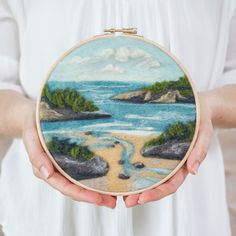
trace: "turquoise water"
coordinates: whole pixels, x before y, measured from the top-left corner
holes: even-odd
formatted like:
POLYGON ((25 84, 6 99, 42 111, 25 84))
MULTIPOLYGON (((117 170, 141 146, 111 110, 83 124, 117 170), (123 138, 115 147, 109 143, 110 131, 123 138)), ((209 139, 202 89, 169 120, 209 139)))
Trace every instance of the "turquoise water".
MULTIPOLYGON (((154 177, 139 177, 138 173, 140 170, 135 168, 129 160, 134 152, 134 145, 126 140, 109 136, 109 132, 126 133, 141 135, 156 134, 157 135, 163 131, 167 125, 172 124, 178 121, 186 122, 190 120, 194 120, 196 115, 195 110, 195 104, 137 104, 111 100, 111 97, 120 93, 135 90, 148 85, 147 83, 137 83, 113 81, 85 81, 81 82, 49 82, 49 87, 53 90, 58 88, 63 89, 69 87, 78 89, 83 96, 92 101, 103 111, 112 115, 111 118, 91 120, 81 120, 53 122, 41 122, 41 126, 46 140, 52 136, 65 137, 70 137, 72 141, 83 144, 86 140, 73 134, 77 131, 93 131, 93 135, 97 138, 104 141, 104 144, 99 143, 88 146, 91 150, 97 148, 110 148, 115 141, 118 141, 122 148, 122 154, 121 159, 126 161, 123 167, 123 172, 129 174, 134 178, 133 189, 138 189, 147 187, 159 181, 159 179, 154 177)), ((169 174, 171 170, 144 167, 141 170, 147 169, 146 170, 165 175, 169 174)))
POLYGON ((113 118, 91 120, 69 121, 64 122, 42 123, 42 129, 46 131, 60 130, 97 131, 134 131, 142 133, 162 132, 168 124, 172 124, 178 121, 186 122, 195 119, 195 104, 137 104, 111 100, 110 98, 115 95, 121 93, 134 90, 142 87, 148 84, 143 83, 130 83, 114 81, 84 81, 82 82, 49 82, 49 86, 51 89, 72 87, 78 89, 82 95, 89 99, 93 100, 96 105, 103 111, 111 114, 113 118))

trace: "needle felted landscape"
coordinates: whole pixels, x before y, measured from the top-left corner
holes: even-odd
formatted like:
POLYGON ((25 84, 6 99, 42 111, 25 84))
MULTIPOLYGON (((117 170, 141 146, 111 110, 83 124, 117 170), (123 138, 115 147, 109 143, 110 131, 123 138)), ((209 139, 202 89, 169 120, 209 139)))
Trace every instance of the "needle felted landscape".
POLYGON ((156 46, 136 38, 119 36, 111 38, 103 38, 90 41, 71 51, 60 61, 50 75, 42 91, 40 103, 40 126, 45 144, 49 152, 61 169, 84 186, 107 192, 130 192, 147 188, 159 182, 172 173, 187 153, 193 139, 196 127, 196 107, 194 93, 186 75, 179 65, 167 54, 156 46))

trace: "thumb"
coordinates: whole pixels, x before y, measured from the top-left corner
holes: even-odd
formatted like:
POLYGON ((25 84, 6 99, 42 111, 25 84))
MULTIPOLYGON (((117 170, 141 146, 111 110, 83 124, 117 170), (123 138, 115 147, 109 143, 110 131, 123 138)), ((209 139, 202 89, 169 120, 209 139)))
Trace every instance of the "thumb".
POLYGON ((205 123, 201 124, 198 135, 197 140, 188 158, 187 163, 187 168, 189 172, 195 175, 197 174, 199 166, 205 158, 207 154, 209 147, 211 137, 212 133, 212 125, 207 122, 203 122, 205 123))
POLYGON ((44 151, 41 145, 38 134, 35 126, 30 128, 26 129, 23 133, 22 137, 30 160, 34 170, 38 170, 38 172, 41 175, 36 177, 40 177, 44 179, 47 179, 53 174, 54 170, 53 164, 44 151))

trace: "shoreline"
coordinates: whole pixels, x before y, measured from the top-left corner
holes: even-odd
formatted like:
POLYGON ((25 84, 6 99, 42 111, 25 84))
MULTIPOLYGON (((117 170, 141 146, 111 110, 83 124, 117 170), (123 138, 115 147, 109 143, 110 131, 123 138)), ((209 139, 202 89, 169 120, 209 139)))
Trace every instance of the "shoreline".
MULTIPOLYGON (((147 170, 144 168, 140 169, 136 168, 137 172, 137 177, 131 175, 129 179, 121 179, 117 176, 123 172, 123 168, 121 164, 118 163, 121 158, 122 153, 122 149, 121 145, 117 144, 111 148, 93 148, 93 152, 108 162, 109 166, 109 170, 106 176, 78 181, 85 185, 94 188, 105 191, 113 192, 122 192, 135 191, 139 189, 133 189, 134 181, 138 185, 145 180, 140 179, 140 177, 148 177, 146 178, 152 177, 160 180, 167 176, 166 174, 160 174, 153 171, 147 170)), ((154 137, 157 137, 157 135, 148 135, 144 137, 143 136, 123 133, 112 133, 106 136, 115 137, 121 139, 126 140, 134 145, 134 152, 130 159, 130 163, 140 162, 144 164, 148 168, 155 168, 167 170, 173 170, 180 162, 176 160, 168 160, 159 158, 147 157, 143 157, 140 152, 140 150, 144 143, 154 137)), ((86 137, 87 139, 84 145, 90 145, 96 143, 106 143, 107 141, 100 140, 95 137, 91 135, 87 135, 83 132, 76 132, 79 137, 86 137)))

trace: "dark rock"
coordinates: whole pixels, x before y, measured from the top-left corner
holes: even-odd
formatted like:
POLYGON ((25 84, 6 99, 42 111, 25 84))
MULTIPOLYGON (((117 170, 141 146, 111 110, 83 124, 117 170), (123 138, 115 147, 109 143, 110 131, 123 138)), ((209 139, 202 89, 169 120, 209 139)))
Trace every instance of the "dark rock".
POLYGON ((118 161, 119 164, 122 165, 126 162, 125 161, 121 159, 121 160, 118 161))
POLYGON ((54 157, 59 166, 68 174, 73 178, 77 180, 88 179, 102 176, 106 175, 109 169, 109 167, 108 162, 101 158, 102 157, 95 156, 91 159, 86 161, 80 162, 73 160, 69 157, 60 155, 61 156, 55 155, 54 156, 54 157))
POLYGON ((87 131, 86 130, 85 135, 93 135, 93 132, 91 131, 87 131))
POLYGON ((179 143, 173 142, 171 143, 170 142, 163 144, 159 145, 146 147, 141 150, 141 154, 145 157, 156 157, 168 159, 182 160, 184 157, 190 145, 190 143, 188 142, 183 142, 179 143))
POLYGON ((146 166, 141 162, 136 162, 132 164, 134 165, 133 166, 136 168, 142 168, 146 166))
POLYGON ((183 102, 187 101, 187 98, 186 98, 180 94, 181 93, 177 90, 173 90, 175 91, 168 91, 168 92, 164 94, 160 97, 158 99, 150 101, 153 103, 175 103, 179 101, 179 102, 183 102))
POLYGON ((114 144, 120 144, 120 141, 114 141, 114 144))
POLYGON ((82 112, 73 114, 72 116, 68 116, 67 119, 77 119, 81 120, 94 119, 109 118, 111 117, 111 115, 107 113, 101 111, 98 111, 94 112, 82 112))
POLYGON ((129 179, 131 177, 127 174, 125 173, 121 173, 117 176, 121 179, 129 179))
POLYGON ((135 90, 137 91, 124 92, 126 93, 119 94, 115 96, 114 96, 110 99, 117 100, 130 102, 137 103, 143 103, 144 101, 145 96, 146 92, 147 91, 141 90, 135 90))
POLYGON ((193 103, 195 102, 194 97, 188 97, 182 96, 179 90, 173 90, 169 89, 171 90, 164 91, 161 93, 155 94, 151 94, 151 92, 147 90, 148 91, 143 90, 139 90, 122 93, 112 97, 111 99, 125 102, 136 103, 193 103))
POLYGON ((46 121, 50 122, 57 121, 76 120, 82 120, 95 119, 99 119, 110 118, 111 116, 110 114, 102 111, 86 112, 74 112, 73 110, 69 108, 61 109, 54 106, 54 108, 52 105, 45 101, 41 101, 40 106, 40 121, 46 121))

